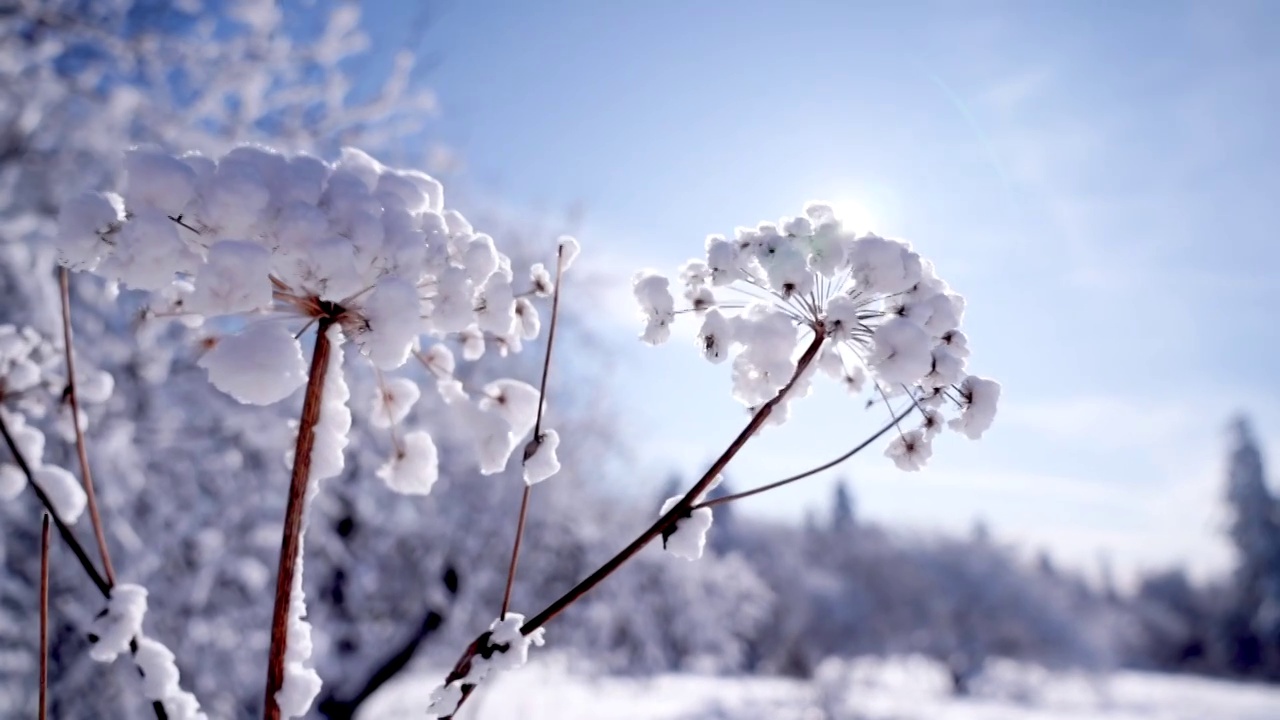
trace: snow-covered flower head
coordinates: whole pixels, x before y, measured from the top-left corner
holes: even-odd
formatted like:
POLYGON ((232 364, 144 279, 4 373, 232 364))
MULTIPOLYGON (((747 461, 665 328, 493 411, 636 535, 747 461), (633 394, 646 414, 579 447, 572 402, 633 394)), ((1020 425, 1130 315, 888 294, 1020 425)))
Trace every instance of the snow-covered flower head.
MULTIPOLYGON (((968 375, 969 341, 960 328, 966 302, 935 273, 934 266, 903 241, 846 230, 830 206, 811 202, 800 215, 737 230, 732 238, 714 235, 706 239, 705 256, 685 263, 678 275, 683 303, 679 308, 668 277, 646 269, 633 278, 633 290, 646 324, 641 338, 654 345, 665 341, 678 315, 691 314, 699 318, 698 344, 704 356, 714 364, 731 360, 734 396, 750 408, 760 407, 792 383, 792 389, 770 419, 776 423, 786 419, 786 400, 809 391, 809 371, 817 367, 855 393, 863 392, 867 379, 876 398, 906 396, 914 404, 930 397, 932 408, 949 399, 963 413, 949 425, 976 439, 992 422, 999 393, 998 383, 968 375), (810 348, 804 368, 797 367, 810 348)), ((892 449, 901 467, 919 468, 929 456, 929 444, 940 426, 936 412, 926 419, 931 431, 902 441, 892 449)))
MULTIPOLYGON (((142 148, 128 153, 124 193, 87 194, 69 203, 61 213, 58 249, 62 263, 75 270, 89 270, 131 288, 157 292, 157 315, 181 315, 191 323, 214 317, 242 316, 251 327, 265 323, 270 330, 256 329, 252 344, 268 347, 236 371, 262 368, 265 388, 224 388, 243 401, 269 404, 306 381, 293 337, 307 322, 323 320, 339 325, 379 369, 395 369, 405 362, 416 339, 424 333, 443 338, 469 332, 515 347, 537 321, 532 306, 516 308, 523 290, 514 288, 511 263, 489 236, 475 230, 460 213, 444 208, 442 184, 421 172, 386 167, 364 153, 348 147, 334 165, 306 155, 287 156, 256 146, 241 146, 216 159, 194 154, 176 156, 142 148)), ((224 359, 231 363, 250 347, 238 347, 224 359)))
MULTIPOLYGON (((176 317, 192 327, 219 318, 209 338, 198 361, 216 387, 242 402, 267 405, 290 396, 308 381, 308 369, 299 338, 312 327, 338 327, 380 371, 395 370, 416 354, 441 384, 453 383, 454 356, 442 342, 459 346, 464 361, 476 361, 490 345, 505 355, 538 335, 542 324, 532 300, 550 293, 550 276, 541 265, 519 279, 492 237, 476 230, 460 212, 445 208, 441 183, 420 172, 386 167, 357 149, 344 149, 338 162, 328 163, 307 155, 288 156, 257 146, 239 146, 219 158, 137 149, 128 152, 123 193, 88 193, 67 204, 60 215, 59 260, 70 269, 93 272, 132 289, 152 292, 149 318, 176 317)), ((519 439, 503 409, 483 397, 473 403, 460 385, 448 385, 447 403, 466 406, 475 434, 508 451, 481 453, 486 472, 501 470, 519 439)), ((436 457, 430 438, 412 435, 413 443, 397 442, 396 460, 383 474, 391 487, 423 493, 434 482, 436 457)), ((404 420, 419 397, 417 390, 394 378, 382 383, 374 403, 373 424, 386 428, 404 420)))

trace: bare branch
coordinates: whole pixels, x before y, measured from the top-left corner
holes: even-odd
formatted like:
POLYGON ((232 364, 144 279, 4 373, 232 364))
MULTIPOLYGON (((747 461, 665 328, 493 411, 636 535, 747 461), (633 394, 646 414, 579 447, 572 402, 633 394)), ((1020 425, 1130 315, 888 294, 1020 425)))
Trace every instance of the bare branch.
MULTIPOLYGON (((792 377, 776 395, 757 409, 744 429, 739 433, 694 486, 669 510, 626 547, 524 624, 520 629, 522 634, 528 635, 544 625, 587 593, 689 513, 697 500, 710 486, 714 480, 764 424, 817 357, 826 338, 821 324, 813 326, 814 338, 799 359, 792 377)), ((445 683, 456 682, 466 677, 470 669, 472 658, 487 641, 487 632, 469 646, 446 678, 445 683)), ((459 709, 471 694, 475 686, 463 685, 459 709)))
POLYGON ((724 504, 766 492, 806 478, 832 468, 848 460, 894 428, 916 408, 915 404, 911 404, 875 433, 853 448, 834 459, 823 464, 792 476, 746 491, 704 501, 693 506, 693 509, 708 507, 724 504))
MULTIPOLYGON (((532 448, 541 441, 541 425, 546 404, 546 393, 549 371, 558 319, 564 263, 564 245, 560 244, 557 249, 556 276, 546 350, 544 356, 539 389, 538 404, 532 442, 532 448)), ((510 603, 510 599, 514 583, 531 494, 532 486, 526 483, 522 494, 522 498, 500 613, 499 618, 505 619, 510 603)), ((527 448, 523 460, 528 461, 529 452, 527 448)))

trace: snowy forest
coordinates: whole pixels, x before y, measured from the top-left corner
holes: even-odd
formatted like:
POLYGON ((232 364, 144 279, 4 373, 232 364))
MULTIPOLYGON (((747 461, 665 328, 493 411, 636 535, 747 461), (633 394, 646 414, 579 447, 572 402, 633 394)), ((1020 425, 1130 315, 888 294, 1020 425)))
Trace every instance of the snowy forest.
POLYGON ((447 3, 395 3, 395 43, 370 30, 373 5, 314 0, 0 0, 0 538, 0 718, 791 718, 1280 718, 1280 502, 1264 461, 1266 415, 1205 416, 1200 441, 1219 460, 1214 489, 1230 564, 1198 574, 1176 559, 1117 578, 1010 535, 978 515, 963 530, 902 524, 863 511, 868 464, 916 478, 962 452, 980 458, 1020 387, 987 377, 991 308, 922 243, 878 235, 818 196, 779 219, 771 206, 681 239, 688 262, 675 267, 640 241, 617 255, 570 213, 523 211, 467 174, 467 153, 432 139, 451 97, 436 88, 439 34, 451 32, 447 3), (693 405, 731 388, 738 420, 696 439, 703 465, 637 461, 665 453, 618 420, 630 412, 614 358, 662 355, 705 358, 715 380, 692 383, 693 405), (806 422, 807 402, 830 396, 874 420, 843 447, 803 446, 798 473, 766 483, 736 458, 742 447, 806 422), (598 325, 607 285, 622 285, 628 303, 624 343, 598 325), (743 500, 805 485, 806 513, 760 513, 743 500))

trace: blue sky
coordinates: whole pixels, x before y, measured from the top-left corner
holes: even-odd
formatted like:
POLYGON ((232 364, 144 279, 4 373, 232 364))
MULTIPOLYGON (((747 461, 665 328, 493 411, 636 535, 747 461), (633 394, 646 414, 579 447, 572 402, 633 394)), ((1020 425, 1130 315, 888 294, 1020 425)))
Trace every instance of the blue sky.
MULTIPOLYGON (((1000 536, 1025 541, 1086 568, 1107 552, 1122 573, 1181 561, 1205 574, 1230 560, 1220 537, 1225 426, 1232 411, 1248 410, 1273 457, 1280 444, 1279 386, 1268 359, 1280 340, 1269 310, 1280 304, 1275 235, 1280 225, 1280 51, 1273 42, 1280 6, 1264 3, 1128 3, 578 2, 471 1, 440 4, 424 46, 441 61, 430 76, 443 110, 432 137, 460 153, 466 192, 523 208, 585 207, 584 261, 623 280, 641 266, 670 270, 701 251, 704 235, 797 212, 807 199, 828 199, 880 233, 910 240, 967 299, 972 371, 1002 380, 1006 395, 996 427, 978 444, 947 436, 925 473, 901 474, 876 450, 847 465, 864 516, 920 529, 963 529, 982 516, 1000 536)), ((746 420, 730 396, 728 370, 702 362, 690 343, 642 347, 624 285, 598 302, 601 329, 624 349, 612 392, 637 449, 638 483, 704 465, 746 420)), ((851 446, 883 418, 830 387, 818 387, 785 428, 768 432, 731 470, 732 482, 745 487, 805 468, 851 446)), ((751 501, 747 510, 791 518, 828 500, 831 477, 751 501)), ((366 25, 379 41, 396 42, 411 6, 384 1, 368 6, 366 25)))

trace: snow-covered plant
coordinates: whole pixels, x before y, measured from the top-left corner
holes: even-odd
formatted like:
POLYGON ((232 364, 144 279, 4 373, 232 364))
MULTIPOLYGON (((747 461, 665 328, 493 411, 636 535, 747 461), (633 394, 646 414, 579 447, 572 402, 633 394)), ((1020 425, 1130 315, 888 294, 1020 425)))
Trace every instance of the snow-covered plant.
POLYGON ((530 646, 544 644, 544 629, 539 629, 527 634, 520 632, 525 618, 518 613, 507 613, 504 617, 494 621, 487 632, 480 636, 469 651, 464 665, 454 672, 451 680, 432 692, 428 713, 437 716, 452 716, 470 691, 493 672, 521 667, 526 663, 530 646))
MULTIPOLYGON (((732 358, 733 394, 751 410, 749 423, 685 494, 668 498, 659 510, 659 519, 629 545, 519 629, 525 637, 542 633, 544 624, 575 602, 656 538, 673 554, 692 560, 700 558, 713 517, 710 508, 794 482, 841 463, 893 429, 898 433, 885 452, 902 470, 921 470, 932 453, 932 440, 944 426, 941 408, 948 402, 960 411, 947 425, 976 440, 992 425, 1001 387, 994 381, 967 374, 968 340, 959 327, 965 303, 906 242, 846 231, 830 206, 812 202, 800 216, 737 231, 734 241, 717 235, 707 239, 705 259, 691 260, 680 269, 684 306, 678 307, 667 276, 645 269, 633 276, 632 289, 646 324, 640 338, 653 345, 667 341, 679 314, 693 314, 700 318, 699 344, 706 359, 717 364, 732 358), (888 406, 892 420, 868 439, 831 462, 765 486, 711 500, 706 497, 734 457, 767 424, 787 421, 790 401, 808 394, 819 369, 856 394, 868 387, 888 406), (904 431, 899 425, 917 409, 922 418, 920 427, 904 431), (901 400, 901 408, 892 408, 893 397, 901 400)), ((450 717, 479 681, 470 668, 487 645, 483 634, 462 656, 433 698, 432 711, 450 717)))
MULTIPOLYGON (((300 584, 301 534, 317 481, 339 473, 350 420, 341 362, 343 342, 349 337, 380 374, 372 422, 390 429, 395 453, 378 474, 393 490, 417 495, 429 492, 438 474, 436 448, 430 433, 418 429, 402 436, 394 428, 421 394, 415 385, 381 375, 415 357, 432 373, 455 426, 471 436, 482 474, 499 473, 527 434, 534 433, 525 449, 526 479, 531 484, 555 473, 558 434, 541 428, 542 392, 520 381, 502 378, 477 391, 456 380, 453 352, 438 343, 451 339, 462 347, 464 360, 477 361, 492 344, 503 354, 516 352, 539 332, 538 312, 528 298, 548 292, 547 272, 535 267, 527 289, 516 281, 509 258, 456 211, 445 209, 441 184, 424 173, 387 168, 358 150, 346 149, 334 165, 306 155, 287 156, 262 148, 243 145, 216 159, 136 148, 127 155, 124 194, 89 193, 67 204, 59 221, 58 257, 63 264, 154 295, 150 319, 177 318, 189 325, 226 328, 226 335, 210 334, 200 363, 214 385, 242 403, 269 405, 307 386, 297 437, 275 609, 273 639, 266 705, 289 717, 304 715, 319 690, 319 678, 308 664, 310 642, 300 584), (309 370, 298 339, 314 325, 315 341, 309 370), (434 344, 421 350, 423 336, 434 344)), ((576 253, 576 241, 561 241, 561 270, 576 253)))
MULTIPOLYGON (((156 705, 157 713, 174 720, 206 720, 194 696, 179 687, 179 675, 171 653, 163 644, 141 633, 146 607, 146 589, 134 584, 116 584, 101 530, 101 523, 92 495, 92 481, 83 447, 86 418, 79 408, 79 401, 103 402, 110 396, 114 382, 108 373, 92 369, 77 383, 69 349, 59 349, 31 328, 0 325, 0 429, 13 461, 0 464, 0 499, 11 500, 29 483, 54 520, 64 541, 73 547, 76 556, 107 600, 107 605, 94 619, 89 630, 90 657, 101 662, 113 662, 122 652, 131 652, 143 682, 143 694, 156 705), (60 433, 75 439, 81 450, 82 486, 69 471, 44 461, 45 434, 28 420, 46 419, 51 413, 63 413, 66 421, 54 423, 60 433), (68 526, 75 524, 89 507, 106 574, 100 575, 68 526)), ((41 590, 47 592, 47 515, 41 590)), ((42 646, 47 639, 42 623, 42 646)), ((69 326, 63 339, 71 340, 69 326)))
MULTIPOLYGON (((738 228, 732 240, 716 234, 706 238, 705 258, 689 260, 680 270, 684 306, 678 307, 668 278, 651 270, 638 271, 631 284, 646 325, 640 338, 653 345, 667 341, 678 315, 690 313, 701 320, 697 343, 707 361, 719 364, 731 359, 733 396, 753 411, 753 434, 764 421, 780 425, 788 419, 790 401, 810 393, 813 373, 818 370, 842 384, 851 393, 872 392, 872 402, 902 398, 906 411, 892 415, 897 434, 884 453, 902 470, 921 470, 931 457, 933 439, 946 425, 976 440, 992 425, 1001 388, 997 382, 967 373, 968 339, 960 328, 965 302, 937 275, 932 264, 904 242, 846 230, 829 205, 811 202, 800 216, 738 228), (922 420, 918 428, 904 430, 897 426, 911 410, 919 410, 922 420), (960 412, 946 423, 940 410, 948 404, 960 412)), ((711 524, 707 506, 687 506, 676 527, 690 525, 703 532, 711 524)), ((680 554, 698 554, 699 543, 671 545, 667 546, 680 554)), ((661 513, 676 509, 677 502, 667 501, 661 513)), ((692 527, 684 534, 697 538, 692 527)))
POLYGON ((777 425, 787 420, 789 400, 809 394, 811 369, 819 369, 856 394, 868 389, 879 398, 903 396, 920 405, 926 420, 920 429, 901 434, 888 451, 902 469, 920 469, 928 458, 933 437, 942 429, 941 418, 925 410, 949 402, 961 411, 949 426, 977 440, 992 423, 999 394, 998 383, 967 374, 968 339, 960 328, 965 302, 907 242, 846 230, 830 206, 811 202, 800 216, 737 229, 732 240, 719 235, 707 237, 705 258, 689 260, 680 270, 685 306, 678 309, 667 278, 653 271, 640 271, 633 280, 633 290, 647 324, 641 338, 654 345, 665 341, 678 314, 693 314, 702 321, 697 340, 705 358, 714 364, 732 359, 733 397, 754 409, 778 395, 793 377, 797 383, 769 417, 777 425))

